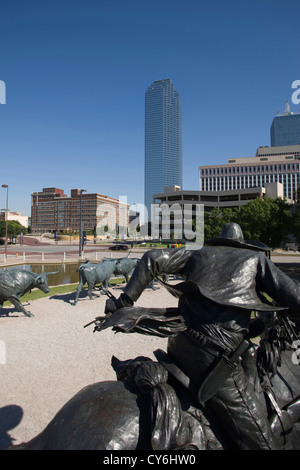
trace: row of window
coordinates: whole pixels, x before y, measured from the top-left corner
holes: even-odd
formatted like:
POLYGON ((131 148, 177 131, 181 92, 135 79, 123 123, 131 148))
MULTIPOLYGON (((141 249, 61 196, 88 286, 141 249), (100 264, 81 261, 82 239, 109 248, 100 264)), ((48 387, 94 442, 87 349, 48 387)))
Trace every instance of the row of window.
POLYGON ((202 176, 221 175, 235 175, 253 173, 257 173, 259 174, 267 172, 295 172, 300 171, 300 167, 299 163, 288 164, 274 164, 264 165, 238 166, 237 167, 231 166, 225 167, 221 167, 201 168, 200 172, 202 176))
POLYGON ((235 190, 233 189, 245 189, 251 187, 258 187, 263 186, 267 183, 278 182, 283 184, 283 192, 286 197, 293 199, 293 195, 300 183, 300 174, 294 175, 272 174, 274 175, 260 175, 225 177, 219 177, 205 178, 199 181, 201 190, 206 191, 235 190))

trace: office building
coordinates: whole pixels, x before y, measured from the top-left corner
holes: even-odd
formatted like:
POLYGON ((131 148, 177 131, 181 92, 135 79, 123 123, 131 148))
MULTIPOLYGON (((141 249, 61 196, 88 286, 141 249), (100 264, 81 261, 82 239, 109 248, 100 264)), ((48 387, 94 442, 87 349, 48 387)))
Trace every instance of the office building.
POLYGON ((263 187, 255 187, 242 189, 226 190, 213 192, 209 191, 181 190, 180 186, 172 186, 165 188, 164 192, 153 195, 153 203, 160 207, 162 204, 166 204, 169 208, 173 207, 176 211, 176 205, 179 205, 181 213, 184 214, 184 210, 190 210, 191 214, 196 213, 196 204, 202 204, 204 212, 210 212, 215 208, 224 209, 226 208, 239 209, 250 201, 259 198, 274 198, 279 197, 283 198, 283 185, 280 183, 268 183, 263 187))
POLYGON ((294 201, 297 189, 300 184, 300 144, 293 146, 267 147, 261 147, 256 151, 256 157, 228 159, 227 164, 219 165, 199 166, 199 187, 200 191, 221 191, 247 189, 255 187, 259 188, 264 187, 269 183, 281 183, 283 186, 283 197, 294 201))
POLYGON ((153 199, 153 194, 164 191, 164 187, 172 185, 178 185, 182 186, 182 129, 181 98, 170 79, 164 79, 152 83, 148 88, 145 95, 145 203, 148 213, 148 220, 151 220, 151 206, 153 199))
POLYGON ((80 214, 81 212, 82 230, 90 231, 96 228, 98 233, 104 232, 104 227, 108 227, 111 232, 121 227, 128 227, 129 221, 129 205, 108 196, 96 193, 90 193, 82 192, 78 189, 72 189, 70 198, 65 194, 63 189, 54 188, 45 188, 40 192, 36 192, 32 193, 31 215, 31 226, 33 232, 41 233, 53 230, 73 232, 79 232, 80 228, 80 214))
POLYGON ((269 183, 262 187, 256 187, 244 189, 220 191, 205 191, 183 190, 178 186, 172 186, 165 188, 164 192, 153 195, 153 202, 155 209, 156 238, 169 239, 173 236, 176 240, 186 238, 191 241, 195 235, 195 224, 197 220, 201 224, 201 220, 204 212, 211 212, 214 208, 223 209, 239 209, 251 201, 257 199, 283 197, 283 185, 280 183, 269 183))
POLYGON ((285 108, 285 112, 282 114, 278 113, 276 117, 274 117, 271 127, 270 131, 271 143, 271 147, 288 146, 296 145, 300 145, 300 113, 295 113, 291 112, 288 101, 286 101, 285 108))

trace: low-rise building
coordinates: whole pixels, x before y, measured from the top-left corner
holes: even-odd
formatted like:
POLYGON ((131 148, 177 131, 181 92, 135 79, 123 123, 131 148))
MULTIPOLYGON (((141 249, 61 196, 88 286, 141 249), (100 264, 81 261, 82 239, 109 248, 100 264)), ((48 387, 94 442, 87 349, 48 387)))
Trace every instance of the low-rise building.
POLYGON ((70 197, 65 194, 63 189, 54 188, 45 188, 40 192, 33 192, 31 196, 32 197, 31 210, 31 223, 32 231, 38 233, 42 233, 54 230, 60 232, 64 231, 75 232, 79 232, 80 228, 80 219, 82 222, 82 229, 87 231, 92 230, 103 231, 105 227, 113 231, 120 227, 127 227, 129 222, 129 205, 114 198, 102 194, 85 192, 79 189, 72 189, 70 197))
MULTIPOLYGON (((29 222, 29 216, 22 215, 21 212, 12 212, 8 211, 7 214, 7 220, 10 221, 15 221, 19 222, 22 226, 28 228, 29 222)), ((6 220, 6 215, 5 217, 6 211, 7 210, 2 210, 0 214, 0 220, 6 220)))
POLYGON ((163 193, 154 194, 153 199, 153 204, 160 206, 166 203, 169 207, 178 204, 182 207, 190 205, 202 204, 204 208, 204 211, 209 212, 216 208, 224 209, 225 208, 237 208, 237 209, 258 197, 262 198, 266 197, 273 198, 279 197, 284 198, 283 191, 283 185, 280 183, 268 183, 263 187, 254 187, 243 189, 216 191, 201 191, 183 190, 178 186, 173 186, 167 187, 163 193))
MULTIPOLYGON (((256 187, 244 189, 221 191, 201 191, 183 190, 178 186, 174 186, 166 187, 163 193, 153 194, 153 200, 152 221, 154 224, 154 238, 159 238, 168 239, 173 234, 177 238, 186 238, 193 239, 194 228, 193 222, 201 224, 201 219, 205 212, 211 212, 214 208, 224 209, 228 208, 235 209, 239 209, 250 201, 259 198, 270 198, 274 199, 278 197, 284 198, 283 193, 283 185, 280 183, 269 183, 262 187, 256 187)), ((287 199, 287 202, 293 202, 287 199)))

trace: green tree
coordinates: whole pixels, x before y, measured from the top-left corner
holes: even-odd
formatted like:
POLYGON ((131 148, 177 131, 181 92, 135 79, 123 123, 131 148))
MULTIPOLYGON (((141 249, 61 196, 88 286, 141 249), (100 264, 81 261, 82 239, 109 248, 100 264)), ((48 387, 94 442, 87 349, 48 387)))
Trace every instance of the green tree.
MULTIPOLYGON (((7 234, 8 238, 12 240, 12 239, 17 237, 21 232, 22 227, 23 229, 23 234, 27 233, 27 229, 21 225, 18 221, 10 220, 7 223, 7 234)), ((6 221, 0 221, 0 237, 4 238, 6 233, 6 221)))
POLYGON ((293 209, 292 224, 292 232, 295 237, 296 241, 299 245, 300 247, 300 186, 298 186, 297 192, 295 196, 296 203, 293 209))
POLYGON ((273 199, 269 198, 264 199, 258 198, 241 207, 239 214, 239 222, 244 234, 245 239, 261 241, 273 248, 280 246, 280 244, 285 242, 288 235, 292 229, 292 218, 290 212, 290 205, 284 200, 280 198, 273 199))
POLYGON ((273 199, 269 198, 265 199, 258 198, 241 207, 240 210, 231 208, 222 209, 218 208, 214 208, 211 212, 204 212, 204 234, 205 240, 218 237, 224 224, 231 222, 239 223, 243 231, 245 239, 261 241, 274 249, 286 241, 287 237, 290 233, 297 233, 300 241, 300 198, 299 196, 298 218, 290 216, 290 205, 284 200, 280 198, 273 199))
POLYGON ((218 209, 220 208, 215 208, 210 212, 204 212, 204 239, 208 240, 219 236, 222 228, 224 224, 232 222, 238 222, 238 209, 232 208, 218 209))

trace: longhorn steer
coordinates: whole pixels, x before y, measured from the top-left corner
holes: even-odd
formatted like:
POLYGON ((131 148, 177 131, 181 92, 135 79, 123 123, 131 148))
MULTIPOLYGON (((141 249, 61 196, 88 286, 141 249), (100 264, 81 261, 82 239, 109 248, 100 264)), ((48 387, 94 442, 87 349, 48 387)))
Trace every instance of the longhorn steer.
POLYGON ((21 297, 33 288, 37 288, 45 293, 49 293, 48 280, 47 275, 58 273, 62 268, 62 266, 59 271, 48 273, 43 272, 39 274, 26 270, 14 269, 0 272, 0 308, 2 308, 5 301, 10 301, 16 308, 27 316, 30 317, 35 316, 24 308, 19 299, 21 297))
POLYGON ((126 257, 122 258, 119 258, 114 271, 113 274, 117 276, 118 275, 122 275, 125 277, 127 284, 129 279, 129 275, 131 272, 136 266, 140 259, 136 258, 131 258, 126 257))
POLYGON ((85 283, 89 284, 88 285, 88 293, 90 300, 93 300, 92 291, 96 284, 102 283, 102 288, 108 288, 110 278, 113 274, 117 261, 118 260, 105 260, 97 264, 94 264, 87 261, 78 267, 77 271, 79 272, 79 284, 76 293, 76 297, 73 305, 76 305, 78 300, 79 295, 85 283))

